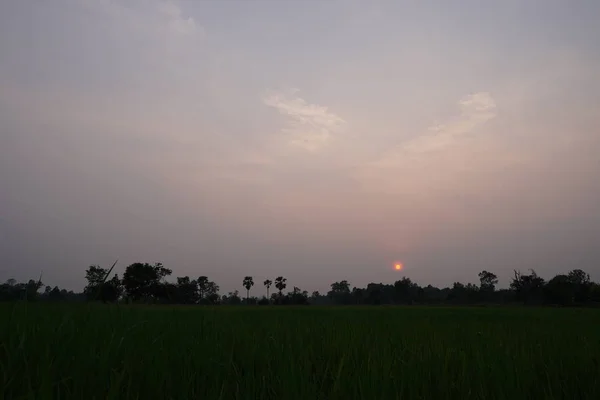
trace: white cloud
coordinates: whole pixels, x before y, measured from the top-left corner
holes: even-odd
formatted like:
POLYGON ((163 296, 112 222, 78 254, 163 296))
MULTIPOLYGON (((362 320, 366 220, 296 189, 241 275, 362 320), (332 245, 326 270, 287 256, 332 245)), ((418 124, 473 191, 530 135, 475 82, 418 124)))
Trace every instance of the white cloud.
POLYGON ((486 92, 479 92, 477 93, 468 95, 459 101, 459 105, 461 109, 461 113, 452 120, 444 124, 435 125, 430 127, 427 134, 418 137, 401 146, 403 150, 411 152, 425 152, 443 149, 451 145, 457 140, 464 136, 468 135, 488 121, 496 117, 496 103, 490 94, 486 92))
POLYGON ((296 146, 311 152, 321 150, 333 140, 335 134, 343 131, 347 124, 345 120, 339 116, 329 111, 327 107, 315 104, 310 104, 302 98, 295 95, 298 90, 292 90, 290 94, 278 93, 273 92, 264 97, 263 101, 268 106, 277 109, 280 113, 288 118, 287 125, 282 131, 287 136, 289 145, 296 146))
POLYGON ((477 160, 480 165, 491 166, 508 165, 517 161, 511 154, 489 146, 493 145, 487 140, 464 140, 480 130, 485 123, 496 117, 496 103, 490 94, 485 91, 465 96, 458 102, 460 113, 445 123, 433 125, 427 129, 425 133, 398 145, 386 153, 380 158, 359 168, 355 177, 369 190, 416 195, 426 197, 456 186, 463 173, 470 168, 470 162, 477 160))

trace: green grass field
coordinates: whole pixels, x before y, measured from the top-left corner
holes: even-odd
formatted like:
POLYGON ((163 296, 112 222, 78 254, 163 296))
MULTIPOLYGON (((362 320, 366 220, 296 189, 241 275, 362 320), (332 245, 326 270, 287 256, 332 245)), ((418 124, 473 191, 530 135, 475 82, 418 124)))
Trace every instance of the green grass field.
POLYGON ((600 310, 570 309, 379 307, 296 308, 290 307, 162 307, 38 304, 1 304, 0 309, 0 369, 3 399, 261 399, 369 399, 600 399, 600 310))

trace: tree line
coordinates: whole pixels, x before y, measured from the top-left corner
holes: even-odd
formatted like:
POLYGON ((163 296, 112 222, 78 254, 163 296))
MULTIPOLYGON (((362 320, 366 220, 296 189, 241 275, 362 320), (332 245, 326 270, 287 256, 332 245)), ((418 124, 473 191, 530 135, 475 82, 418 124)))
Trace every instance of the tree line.
POLYGON ((81 293, 44 285, 41 279, 20 283, 12 279, 0 285, 0 301, 22 300, 33 301, 85 301, 167 304, 226 305, 248 304, 263 305, 321 305, 452 304, 456 305, 481 304, 516 304, 535 305, 588 306, 600 304, 600 284, 591 281, 589 274, 577 268, 566 274, 560 274, 547 281, 532 270, 526 273, 515 270, 508 289, 497 289, 498 277, 493 273, 484 270, 478 274, 479 285, 456 282, 450 287, 440 288, 429 285, 422 287, 405 276, 392 284, 370 283, 364 288, 352 287, 347 280, 331 283, 329 292, 322 294, 317 291, 310 293, 294 286, 288 292, 284 292, 288 286, 286 277, 281 276, 261 282, 264 287, 260 296, 251 296, 257 291, 253 276, 244 276, 241 287, 245 290, 245 296, 241 296, 238 290, 221 295, 217 284, 204 275, 194 279, 188 276, 176 277, 175 282, 168 282, 166 278, 172 275, 172 271, 162 264, 135 263, 128 266, 121 278, 112 272, 116 263, 108 269, 95 265, 90 266, 85 273, 87 284, 81 293))

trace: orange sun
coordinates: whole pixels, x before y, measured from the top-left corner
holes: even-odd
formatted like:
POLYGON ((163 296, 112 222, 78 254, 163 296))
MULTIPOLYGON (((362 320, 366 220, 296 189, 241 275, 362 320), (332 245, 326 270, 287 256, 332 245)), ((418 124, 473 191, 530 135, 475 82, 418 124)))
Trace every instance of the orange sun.
POLYGON ((395 270, 399 271, 403 269, 403 265, 400 263, 396 263, 394 266, 395 270))

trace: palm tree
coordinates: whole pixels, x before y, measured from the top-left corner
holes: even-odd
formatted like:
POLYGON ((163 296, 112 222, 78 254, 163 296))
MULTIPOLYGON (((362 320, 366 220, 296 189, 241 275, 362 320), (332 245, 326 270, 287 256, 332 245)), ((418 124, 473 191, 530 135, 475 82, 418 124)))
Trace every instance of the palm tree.
POLYGON ((247 302, 248 304, 249 296, 249 292, 250 288, 254 285, 253 278, 250 276, 246 276, 243 281, 243 286, 246 288, 247 292, 247 302))
POLYGON ((270 280, 268 279, 264 281, 264 286, 266 287, 267 293, 267 300, 269 297, 269 289, 273 282, 270 280))
POLYGON ((287 285, 286 284, 287 279, 283 277, 280 276, 275 279, 275 285, 278 290, 279 290, 279 294, 280 298, 282 297, 282 293, 283 289, 285 289, 287 285))

